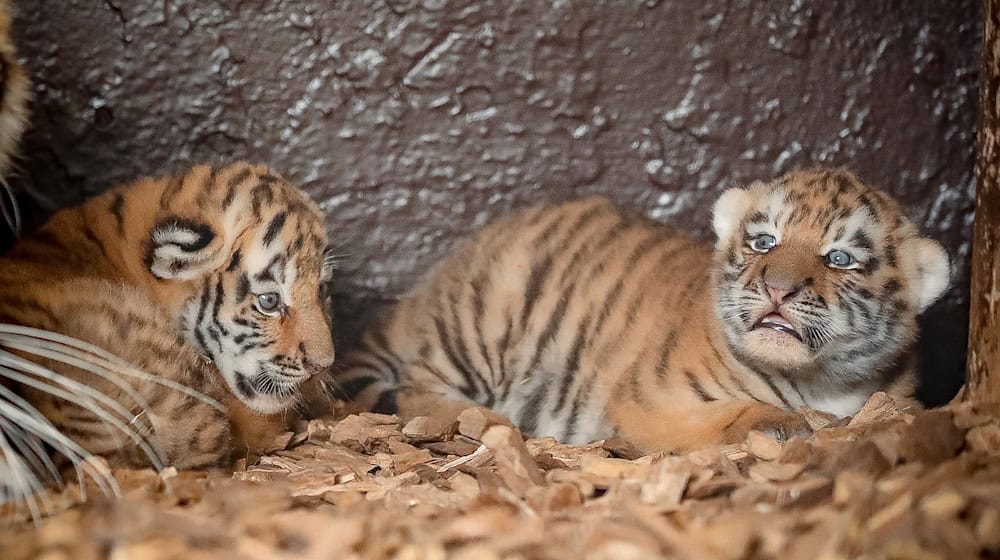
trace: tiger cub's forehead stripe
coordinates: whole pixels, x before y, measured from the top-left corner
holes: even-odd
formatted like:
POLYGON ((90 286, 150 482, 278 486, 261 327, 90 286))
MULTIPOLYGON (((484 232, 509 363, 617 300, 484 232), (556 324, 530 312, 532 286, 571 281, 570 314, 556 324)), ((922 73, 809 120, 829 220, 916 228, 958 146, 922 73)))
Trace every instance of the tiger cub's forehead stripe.
POLYGON ((275 216, 268 225, 265 232, 262 242, 265 247, 269 247, 273 242, 281 231, 285 224, 287 217, 287 212, 282 211, 275 216))
POLYGON ((248 166, 241 169, 229 178, 227 182, 227 189, 225 194, 221 203, 223 210, 227 210, 235 199, 238 188, 250 179, 252 172, 249 166, 248 166))

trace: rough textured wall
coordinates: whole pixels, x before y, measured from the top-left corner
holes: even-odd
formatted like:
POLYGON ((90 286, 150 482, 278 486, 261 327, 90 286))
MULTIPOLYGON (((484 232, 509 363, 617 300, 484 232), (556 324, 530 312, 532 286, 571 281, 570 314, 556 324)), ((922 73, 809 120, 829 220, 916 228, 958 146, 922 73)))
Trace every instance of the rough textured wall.
POLYGON ((669 1, 249 0, 20 0, 18 40, 36 82, 35 130, 29 135, 21 187, 24 203, 36 217, 135 176, 198 161, 237 157, 265 160, 298 181, 323 203, 332 236, 349 255, 337 286, 340 335, 351 332, 362 312, 399 294, 462 236, 491 218, 529 203, 600 192, 707 238, 709 206, 723 187, 814 163, 845 164, 904 199, 919 222, 948 245, 958 266, 957 285, 928 321, 931 364, 946 387, 959 382, 966 324, 980 10, 977 0, 669 1))

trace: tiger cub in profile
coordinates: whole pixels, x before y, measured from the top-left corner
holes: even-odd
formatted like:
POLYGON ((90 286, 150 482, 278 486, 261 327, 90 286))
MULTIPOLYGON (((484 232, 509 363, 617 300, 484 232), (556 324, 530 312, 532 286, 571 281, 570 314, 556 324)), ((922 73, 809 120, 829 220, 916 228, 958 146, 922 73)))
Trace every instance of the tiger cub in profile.
POLYGON ((753 428, 780 436, 809 430, 797 409, 801 404, 841 416, 854 414, 876 389, 909 398, 916 382, 910 350, 917 336, 916 316, 939 298, 949 283, 949 259, 939 243, 922 237, 889 196, 868 188, 847 171, 819 169, 726 191, 714 206, 713 228, 718 238, 714 250, 652 221, 626 216, 605 199, 593 198, 524 210, 488 226, 449 259, 393 310, 385 323, 365 334, 361 348, 335 380, 343 395, 379 411, 415 415, 446 407, 488 406, 510 418, 527 433, 577 444, 618 435, 647 451, 686 450, 705 444, 739 442, 753 428))
POLYGON ((232 453, 255 443, 297 400, 302 382, 333 364, 334 352, 327 312, 320 298, 321 284, 328 278, 327 237, 322 214, 308 196, 262 165, 198 166, 177 175, 139 181, 104 193, 79 207, 58 211, 42 228, 17 242, 0 260, 0 321, 43 329, 76 338, 112 352, 144 372, 194 388, 225 405, 222 410, 159 384, 129 378, 124 386, 87 369, 44 360, 39 363, 81 385, 37 384, 26 378, 0 377, 0 383, 15 391, 88 452, 105 455, 118 464, 139 465, 149 463, 137 442, 125 436, 129 428, 151 437, 164 462, 182 468, 201 468, 226 464, 232 453), (91 387, 112 400, 107 401, 83 388, 91 387), (98 413, 119 410, 117 418, 98 413), (127 407, 128 419, 114 403, 127 407))

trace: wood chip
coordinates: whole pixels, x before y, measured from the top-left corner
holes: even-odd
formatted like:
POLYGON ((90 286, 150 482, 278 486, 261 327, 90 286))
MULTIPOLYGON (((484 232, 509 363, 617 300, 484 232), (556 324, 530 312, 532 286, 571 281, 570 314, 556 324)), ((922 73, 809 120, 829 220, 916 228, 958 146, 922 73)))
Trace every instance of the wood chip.
POLYGON ((84 481, 88 504, 77 486, 44 491, 50 515, 35 528, 24 503, 0 505, 7 523, 0 526, 4 560, 179 557, 195 560, 218 557, 404 559, 651 558, 728 559, 954 558, 989 557, 1000 549, 1000 471, 997 448, 1000 407, 962 404, 931 411, 900 411, 883 395, 874 395, 860 415, 848 421, 802 411, 817 433, 782 444, 754 432, 741 444, 703 448, 686 454, 645 456, 621 442, 608 441, 576 446, 545 438, 523 438, 517 430, 488 411, 471 408, 458 420, 428 416, 403 423, 395 416, 364 414, 299 422, 294 432, 281 435, 268 455, 242 461, 232 473, 116 469, 97 459, 92 466, 119 482, 124 498, 104 499, 92 481, 84 481))
POLYGON ((848 426, 854 426, 876 422, 882 422, 890 420, 900 415, 899 411, 894 400, 887 394, 883 392, 875 392, 868 400, 858 413, 849 421, 848 426))
POLYGON ((482 436, 489 427, 495 425, 500 425, 509 427, 513 427, 510 421, 501 415, 489 409, 481 407, 474 407, 463 410, 458 416, 458 432, 465 436, 477 440, 482 441, 482 436))
POLYGON ((790 463, 763 462, 750 466, 749 475, 751 479, 759 482, 772 481, 785 481, 793 479, 803 472, 806 465, 790 463))
POLYGON ((421 416, 414 418, 404 425, 401 433, 413 442, 441 441, 449 439, 454 433, 456 428, 456 421, 454 418, 421 416))
POLYGON ((782 445, 773 438, 759 431, 750 431, 747 435, 743 448, 744 450, 758 458, 767 461, 772 461, 778 459, 782 453, 782 445))
POLYGON ((493 425, 486 429, 482 436, 483 444, 491 450, 497 462, 499 475, 511 490, 520 496, 524 496, 530 488, 545 484, 544 478, 528 451, 526 446, 520 434, 514 428, 504 425, 493 425))

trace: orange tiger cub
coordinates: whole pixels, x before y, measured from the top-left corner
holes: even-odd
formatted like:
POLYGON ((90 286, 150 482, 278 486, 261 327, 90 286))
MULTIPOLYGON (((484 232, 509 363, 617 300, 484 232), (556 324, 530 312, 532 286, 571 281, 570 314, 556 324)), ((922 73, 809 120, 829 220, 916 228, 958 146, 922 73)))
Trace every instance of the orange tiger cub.
POLYGON ((149 463, 139 443, 126 437, 129 428, 150 436, 163 461, 187 469, 226 464, 232 453, 263 443, 298 397, 303 382, 332 364, 334 353, 327 312, 320 298, 320 285, 329 277, 330 260, 326 258, 327 235, 321 213, 308 196, 262 165, 238 164, 199 167, 171 176, 142 180, 104 193, 79 207, 59 211, 42 228, 17 242, 0 260, 0 321, 44 329, 76 338, 112 352, 150 375, 194 388, 226 405, 222 410, 158 383, 133 379, 122 386, 87 369, 44 360, 40 363, 71 380, 61 387, 80 400, 59 398, 55 380, 44 387, 29 379, 7 377, 4 382, 86 450, 128 465, 149 463), (97 390, 112 401, 86 391, 74 382, 97 390), (112 418, 99 411, 119 411, 112 418))
POLYGON ((371 331, 335 381, 342 395, 372 409, 410 416, 432 412, 431 407, 488 406, 509 417, 526 433, 576 444, 618 435, 649 451, 690 449, 701 445, 741 441, 750 429, 761 429, 781 437, 809 430, 797 410, 802 404, 841 416, 854 414, 875 390, 909 398, 916 378, 910 351, 917 334, 916 319, 949 285, 949 259, 939 243, 922 237, 889 196, 867 187, 845 170, 817 169, 726 191, 714 206, 715 250, 651 220, 628 216, 600 197, 528 209, 495 222, 462 247, 371 331))

